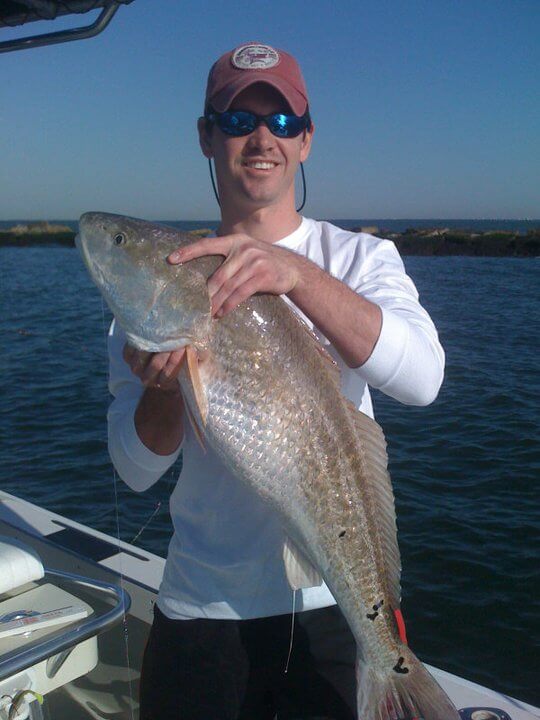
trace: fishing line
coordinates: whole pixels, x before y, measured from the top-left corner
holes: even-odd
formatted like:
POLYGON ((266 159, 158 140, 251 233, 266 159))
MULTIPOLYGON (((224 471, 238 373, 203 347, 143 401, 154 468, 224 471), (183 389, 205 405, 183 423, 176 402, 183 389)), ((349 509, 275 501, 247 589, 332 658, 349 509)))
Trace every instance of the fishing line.
POLYGON ((130 544, 134 543, 144 531, 161 508, 161 501, 158 501, 157 505, 147 521, 143 525, 134 537, 130 540, 130 544))
POLYGON ((291 620, 290 640, 288 653, 284 674, 287 674, 288 672, 289 665, 292 652, 294 635, 295 621, 295 612, 296 594, 297 590, 293 589, 292 611, 291 620))
MULTIPOLYGON (((118 490, 117 473, 113 466, 112 470, 115 507, 116 533, 119 566, 120 586, 124 592, 126 592, 124 578, 122 554, 120 532, 120 522, 118 496, 118 490)), ((124 640, 127 672, 127 681, 129 690, 130 704, 130 712, 131 720, 134 720, 134 696, 131 677, 131 669, 129 655, 129 632, 127 624, 127 615, 124 607, 122 620, 124 640)), ((107 340, 108 334, 105 316, 105 305, 103 297, 101 297, 102 319, 102 328, 106 352, 108 356, 107 340)))
MULTIPOLYGON (((124 608, 123 615, 123 630, 125 649, 127 673, 127 680, 129 691, 129 696, 131 701, 130 706, 130 717, 134 720, 134 715, 133 706, 134 696, 131 677, 131 669, 129 655, 129 632, 127 624, 127 615, 124 608)), ((120 586, 125 593, 125 590, 122 555, 120 547, 120 529, 117 478, 117 473, 113 468, 113 482, 115 501, 118 553, 120 576, 120 586)))

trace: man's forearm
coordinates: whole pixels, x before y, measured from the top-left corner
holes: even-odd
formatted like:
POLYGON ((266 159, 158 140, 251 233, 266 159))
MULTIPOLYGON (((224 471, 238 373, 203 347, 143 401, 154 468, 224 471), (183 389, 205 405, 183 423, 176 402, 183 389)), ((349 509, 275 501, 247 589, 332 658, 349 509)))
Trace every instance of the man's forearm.
POLYGON ((183 421, 184 413, 184 404, 179 385, 177 390, 166 390, 155 387, 146 388, 136 409, 134 420, 137 433, 144 445, 156 455, 170 455, 176 451, 183 439, 184 427, 183 421))
POLYGON ((359 367, 368 360, 380 335, 382 323, 382 314, 379 306, 367 300, 353 291, 346 285, 319 268, 316 264, 305 258, 298 256, 299 279, 295 287, 288 293, 288 297, 301 309, 328 339, 337 350, 349 367, 359 367))

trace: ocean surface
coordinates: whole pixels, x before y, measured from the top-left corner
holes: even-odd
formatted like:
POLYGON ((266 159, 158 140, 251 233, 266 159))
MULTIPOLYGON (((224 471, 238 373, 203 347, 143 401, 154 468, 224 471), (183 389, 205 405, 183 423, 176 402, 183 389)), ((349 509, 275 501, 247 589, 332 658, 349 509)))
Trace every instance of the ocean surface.
MULTIPOLYGON (((376 414, 386 433, 395 492, 403 570, 403 608, 411 646, 424 661, 540 706, 539 635, 539 490, 538 408, 539 404, 538 339, 540 335, 539 260, 514 258, 408 257, 405 264, 438 327, 447 355, 446 379, 438 399, 428 408, 405 407, 377 392, 374 396, 376 414)), ((0 248, 0 368, 3 380, 0 396, 0 488, 116 536, 114 477, 106 450, 107 366, 105 337, 110 317, 75 250, 68 248, 0 248)), ((135 494, 118 481, 121 538, 165 556, 171 528, 166 503, 176 481, 176 468, 144 494, 135 494)), ((390 228, 389 220, 354 220, 351 224, 374 224, 390 228)), ((448 225, 448 221, 435 220, 429 225, 448 225)))

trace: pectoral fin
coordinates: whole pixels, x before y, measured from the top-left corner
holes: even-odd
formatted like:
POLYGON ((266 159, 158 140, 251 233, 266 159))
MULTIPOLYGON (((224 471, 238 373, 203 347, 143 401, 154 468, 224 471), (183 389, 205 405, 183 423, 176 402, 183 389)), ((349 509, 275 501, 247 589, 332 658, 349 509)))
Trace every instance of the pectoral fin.
POLYGON ((319 586, 323 583, 320 575, 303 553, 289 538, 286 538, 283 549, 283 556, 287 578, 292 589, 296 590, 304 588, 319 586))
POLYGON ((185 403, 186 412, 194 432, 197 439, 203 451, 206 452, 206 448, 204 440, 203 434, 192 413, 188 404, 185 403))
POLYGON ((204 435, 203 430, 207 422, 208 410, 208 403, 206 395, 199 371, 199 364, 197 352, 190 344, 186 349, 182 366, 180 373, 180 379, 185 401, 187 413, 194 430, 196 436, 204 450, 206 450, 203 439, 204 435))

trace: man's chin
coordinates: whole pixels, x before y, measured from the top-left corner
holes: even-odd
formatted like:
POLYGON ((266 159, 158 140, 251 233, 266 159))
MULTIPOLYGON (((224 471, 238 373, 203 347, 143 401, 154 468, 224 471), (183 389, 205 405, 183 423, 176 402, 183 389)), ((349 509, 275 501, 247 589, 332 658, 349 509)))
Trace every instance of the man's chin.
POLYGON ((261 208, 276 204, 280 196, 276 191, 258 189, 257 191, 249 190, 245 191, 243 195, 245 202, 251 206, 261 208))

